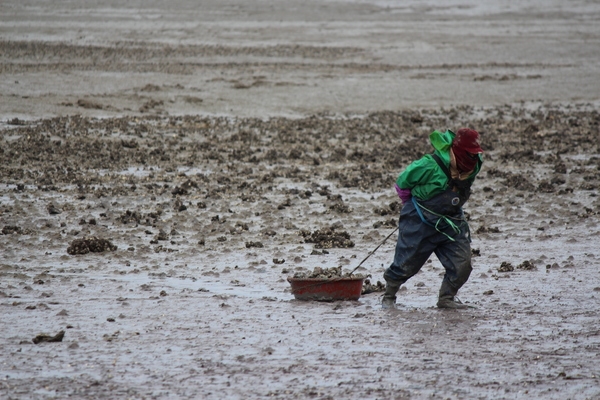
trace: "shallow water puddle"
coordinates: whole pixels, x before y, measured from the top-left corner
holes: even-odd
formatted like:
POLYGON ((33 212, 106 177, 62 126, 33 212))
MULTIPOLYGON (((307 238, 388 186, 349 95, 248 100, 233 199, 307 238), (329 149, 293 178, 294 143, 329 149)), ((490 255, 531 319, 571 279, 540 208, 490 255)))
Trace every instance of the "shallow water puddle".
POLYGON ((181 291, 181 290, 202 291, 207 290, 213 294, 222 294, 241 297, 261 299, 265 297, 273 298, 279 300, 291 300, 293 295, 284 294, 271 290, 267 286, 259 284, 252 286, 232 286, 218 281, 197 279, 193 281, 186 279, 171 277, 157 278, 148 276, 134 275, 125 275, 116 277, 111 275, 96 275, 87 279, 111 280, 110 281, 129 283, 139 286, 145 285, 165 288, 166 287, 181 291))

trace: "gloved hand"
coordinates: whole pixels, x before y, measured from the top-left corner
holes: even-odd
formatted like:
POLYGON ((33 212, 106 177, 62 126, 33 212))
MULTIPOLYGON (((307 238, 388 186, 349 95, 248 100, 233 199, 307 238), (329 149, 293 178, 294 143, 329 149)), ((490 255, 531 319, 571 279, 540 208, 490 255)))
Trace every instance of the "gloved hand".
POLYGON ((403 204, 407 203, 411 199, 412 195, 410 189, 402 189, 398 186, 396 184, 394 185, 397 193, 403 204))

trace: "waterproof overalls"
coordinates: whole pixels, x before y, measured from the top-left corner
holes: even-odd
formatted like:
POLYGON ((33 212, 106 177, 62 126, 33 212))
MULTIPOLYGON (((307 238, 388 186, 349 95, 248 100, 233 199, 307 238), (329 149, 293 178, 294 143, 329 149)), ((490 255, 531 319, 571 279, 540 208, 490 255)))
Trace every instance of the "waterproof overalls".
POLYGON ((462 206, 469 197, 470 187, 481 167, 482 160, 479 154, 476 166, 472 173, 460 183, 451 181, 448 176, 450 167, 450 148, 455 134, 449 130, 443 133, 435 131, 429 136, 435 151, 410 164, 398 178, 396 183, 399 188, 411 190, 412 198, 403 207, 399 221, 399 232, 393 261, 384 274, 387 284, 399 287, 418 272, 433 252, 446 270, 439 294, 440 298, 453 298, 468 279, 472 270, 469 227, 463 213, 462 206))

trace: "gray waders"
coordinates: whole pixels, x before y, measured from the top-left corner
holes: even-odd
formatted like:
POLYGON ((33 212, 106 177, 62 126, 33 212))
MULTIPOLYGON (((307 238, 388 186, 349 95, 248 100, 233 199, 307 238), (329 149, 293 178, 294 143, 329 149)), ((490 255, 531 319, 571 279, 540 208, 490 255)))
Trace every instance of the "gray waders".
POLYGON ((386 290, 382 302, 382 308, 395 308, 397 289, 420 270, 433 252, 446 270, 439 293, 438 308, 462 309, 470 307, 455 299, 456 294, 468 279, 472 270, 469 227, 463 215, 456 193, 449 189, 426 201, 414 199, 403 206, 399 222, 399 232, 393 261, 383 275, 386 282, 386 290))

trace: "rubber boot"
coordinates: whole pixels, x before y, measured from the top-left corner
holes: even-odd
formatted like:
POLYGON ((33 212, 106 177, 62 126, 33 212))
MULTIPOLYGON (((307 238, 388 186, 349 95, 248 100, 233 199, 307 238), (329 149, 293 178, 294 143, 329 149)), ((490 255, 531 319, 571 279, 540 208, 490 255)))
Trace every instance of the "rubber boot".
POLYGON ((396 302, 396 294, 398 291, 401 284, 397 282, 386 280, 386 290, 383 296, 382 303, 382 309, 395 309, 396 307, 395 300, 396 302))
POLYGON ((446 295, 448 296, 443 296, 439 297, 437 304, 437 307, 443 309, 463 309, 474 308, 461 302, 453 296, 450 296, 446 295))
POLYGON ((475 308, 475 307, 464 304, 459 300, 454 297, 458 291, 458 289, 453 288, 447 281, 443 281, 439 293, 439 298, 437 303, 437 307, 441 309, 462 309, 475 308))

